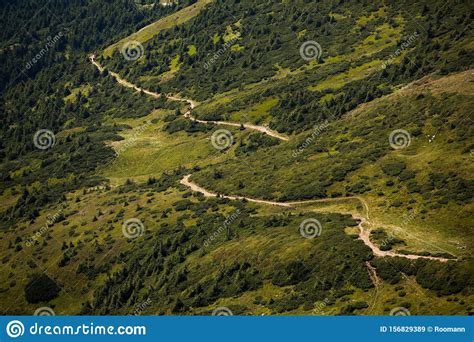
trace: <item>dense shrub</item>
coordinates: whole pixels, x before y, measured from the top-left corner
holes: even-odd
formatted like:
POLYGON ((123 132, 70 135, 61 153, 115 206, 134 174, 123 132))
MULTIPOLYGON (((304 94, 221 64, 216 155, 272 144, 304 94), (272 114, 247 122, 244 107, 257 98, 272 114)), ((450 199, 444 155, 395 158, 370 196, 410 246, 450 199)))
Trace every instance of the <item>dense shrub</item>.
POLYGON ((34 274, 30 276, 29 280, 24 289, 25 295, 26 300, 30 303, 34 303, 43 302, 49 301, 57 297, 61 289, 53 280, 43 273, 44 274, 34 274))

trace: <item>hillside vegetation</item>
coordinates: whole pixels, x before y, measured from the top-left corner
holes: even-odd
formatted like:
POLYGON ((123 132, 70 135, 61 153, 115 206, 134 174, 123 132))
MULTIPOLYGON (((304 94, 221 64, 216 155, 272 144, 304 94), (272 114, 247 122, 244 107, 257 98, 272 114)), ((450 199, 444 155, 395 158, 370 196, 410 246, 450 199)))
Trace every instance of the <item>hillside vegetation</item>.
POLYGON ((474 183, 472 109, 474 104, 472 4, 461 1, 262 1, 192 0, 166 7, 148 2, 87 0, 49 3, 43 12, 40 2, 7 1, 0 11, 2 22, 0 111, 1 115, 0 252, 0 313, 5 314, 33 314, 38 307, 51 307, 57 315, 207 315, 222 307, 237 315, 387 315, 402 307, 414 315, 465 315, 473 313, 474 287, 472 216, 474 183), (306 58, 300 47, 314 40, 320 58, 306 58), (58 38, 36 62, 35 57, 56 34, 58 38), (41 128, 51 132, 43 142, 34 138, 41 128), (17 34, 12 27, 24 27, 17 34))

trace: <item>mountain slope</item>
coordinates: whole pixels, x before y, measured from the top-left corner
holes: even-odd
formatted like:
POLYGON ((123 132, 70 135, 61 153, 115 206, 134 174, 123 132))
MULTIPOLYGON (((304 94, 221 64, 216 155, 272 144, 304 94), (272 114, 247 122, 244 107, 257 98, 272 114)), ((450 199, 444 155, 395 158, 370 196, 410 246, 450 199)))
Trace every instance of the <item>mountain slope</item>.
MULTIPOLYGON (((57 314, 176 315, 210 314, 220 306, 238 315, 386 315, 403 306, 415 315, 473 314, 472 219, 472 151, 474 147, 471 117, 474 93, 472 63, 472 5, 461 1, 428 1, 421 3, 386 1, 313 2, 191 1, 167 8, 143 6, 128 1, 100 3, 90 0, 48 8, 55 13, 82 13, 57 45, 31 71, 2 91, 1 198, 2 221, 0 235, 0 311, 4 314, 31 314, 39 307, 50 306, 57 314), (52 143, 45 149, 38 148, 34 133, 41 129, 52 130, 52 143), (124 19, 108 33, 100 28, 122 10, 124 19), (309 41, 321 55, 311 61, 300 48, 309 41), (139 54, 129 54, 121 48, 133 40, 139 54), (89 58, 93 52, 97 60, 94 66, 89 58)), ((14 76, 17 65, 6 50, 28 48, 33 56, 50 34, 65 27, 39 13, 33 26, 38 33, 38 42, 15 41, 10 30, 4 34, 2 56, 8 81, 14 76)), ((2 12, 13 25, 19 25, 34 9, 9 4, 2 12)))

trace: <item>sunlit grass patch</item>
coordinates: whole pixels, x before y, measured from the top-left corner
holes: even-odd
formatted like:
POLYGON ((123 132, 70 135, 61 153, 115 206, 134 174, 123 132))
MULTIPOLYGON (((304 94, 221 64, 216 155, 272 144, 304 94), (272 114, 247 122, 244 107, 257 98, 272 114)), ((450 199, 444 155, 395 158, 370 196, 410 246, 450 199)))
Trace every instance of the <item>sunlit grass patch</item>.
POLYGON ((376 19, 381 17, 385 17, 387 13, 387 9, 384 5, 378 9, 378 10, 373 12, 368 15, 361 16, 357 19, 356 24, 360 27, 367 24, 372 21, 376 19))
POLYGON ((197 0, 196 3, 157 21, 145 27, 129 36, 114 44, 113 44, 105 49, 103 55, 107 57, 112 56, 113 52, 116 48, 121 48, 124 43, 131 41, 137 41, 143 43, 153 38, 158 33, 163 30, 165 30, 184 23, 198 15, 205 6, 214 0, 197 0))
MULTIPOLYGON (((235 31, 231 25, 230 25, 226 27, 226 33, 223 35, 223 39, 225 43, 236 39, 240 37, 240 31, 236 30, 235 31)), ((236 22, 238 23, 234 24, 236 27, 240 28, 241 25, 240 22, 236 22)))
POLYGON ((65 97, 64 96, 64 101, 74 103, 76 102, 79 95, 79 94, 84 97, 87 97, 92 89, 92 86, 88 84, 72 89, 69 95, 65 97))
POLYGON ((245 122, 260 123, 268 121, 270 115, 269 111, 280 101, 276 98, 266 98, 263 102, 253 105, 249 109, 245 110, 241 110, 230 115, 230 121, 245 122))
POLYGON ((341 88, 347 83, 362 79, 366 77, 376 70, 382 66, 383 61, 379 60, 374 60, 356 67, 351 68, 346 72, 335 75, 328 78, 317 84, 318 85, 309 86, 308 89, 312 91, 319 91, 323 90, 328 89, 336 90, 341 88))
POLYGON ((197 47, 194 45, 189 45, 188 48, 188 55, 190 56, 194 56, 197 52, 197 47))

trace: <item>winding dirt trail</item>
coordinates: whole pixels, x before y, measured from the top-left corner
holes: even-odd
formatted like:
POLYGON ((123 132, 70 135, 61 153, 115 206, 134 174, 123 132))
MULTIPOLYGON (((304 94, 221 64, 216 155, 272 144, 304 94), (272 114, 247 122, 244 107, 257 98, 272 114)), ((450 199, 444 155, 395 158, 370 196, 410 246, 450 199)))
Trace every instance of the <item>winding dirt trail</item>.
POLYGON ((197 192, 202 194, 206 197, 219 197, 228 199, 233 200, 246 200, 249 202, 264 204, 275 206, 286 207, 291 207, 293 206, 289 203, 277 202, 251 198, 250 197, 223 195, 211 192, 205 189, 194 183, 190 180, 191 174, 190 174, 183 177, 180 181, 181 184, 189 187, 192 191, 197 192))
POLYGON ((357 196, 333 198, 326 199, 310 200, 291 202, 280 202, 257 199, 243 196, 225 195, 221 195, 210 191, 198 185, 190 180, 191 174, 188 174, 181 179, 180 183, 195 192, 201 193, 206 197, 219 197, 234 200, 246 200, 249 202, 264 204, 283 207, 291 207, 314 203, 324 203, 340 201, 340 200, 355 199, 359 200, 363 205, 365 209, 367 217, 362 217, 358 215, 351 213, 352 217, 359 222, 359 239, 363 241, 372 251, 375 256, 382 257, 399 257, 413 260, 420 259, 427 259, 442 262, 446 262, 453 259, 450 259, 440 257, 416 255, 412 254, 401 254, 389 251, 383 251, 370 240, 370 235, 371 229, 365 229, 363 225, 371 226, 369 219, 369 207, 365 200, 357 196))
MULTIPOLYGON (((199 192, 206 197, 220 197, 232 200, 245 200, 256 203, 289 208, 290 207, 314 203, 327 203, 350 199, 356 199, 360 201, 364 207, 365 211, 365 218, 351 212, 352 217, 359 221, 359 239, 363 241, 372 251, 375 256, 382 257, 400 257, 413 260, 418 259, 426 259, 446 262, 450 260, 446 258, 429 256, 425 256, 410 254, 401 254, 389 251, 383 251, 370 240, 371 225, 369 207, 366 201, 362 198, 357 196, 334 198, 288 202, 278 202, 259 199, 242 196, 228 195, 223 195, 212 192, 194 183, 190 180, 191 174, 185 176, 181 179, 180 183, 195 192, 199 192), (367 230, 364 225, 369 226, 367 230)), ((289 138, 276 132, 265 126, 261 126, 250 124, 243 124, 235 122, 219 121, 211 121, 199 120, 192 116, 192 111, 198 104, 193 100, 165 94, 166 98, 173 101, 184 102, 189 103, 189 109, 183 116, 199 123, 220 125, 236 127, 242 127, 258 131, 281 140, 288 141, 289 138)), ((109 74, 121 85, 146 94, 153 97, 158 98, 163 95, 143 88, 142 88, 122 78, 115 72, 109 71, 109 74)), ((106 69, 97 62, 95 54, 89 57, 91 63, 102 73, 106 69)), ((368 269, 372 275, 375 269, 368 269)), ((373 278, 374 282, 377 279, 373 278)))
POLYGON ((376 270, 371 264, 369 261, 365 261, 367 262, 365 263, 368 270, 369 276, 375 288, 378 288, 379 284, 380 286, 381 281, 377 275, 376 270))
MULTIPOLYGON (((242 127, 246 129, 256 130, 267 135, 284 141, 289 141, 288 137, 268 128, 270 127, 245 123, 245 124, 236 122, 220 121, 213 121, 199 120, 192 116, 192 110, 199 104, 191 99, 182 98, 172 95, 164 94, 165 97, 170 100, 180 102, 185 102, 189 104, 189 109, 184 115, 184 117, 199 123, 235 127, 242 127)), ((120 77, 120 75, 112 71, 108 71, 111 76, 122 86, 133 89, 138 92, 142 92, 150 96, 157 98, 161 97, 163 95, 140 87, 120 77)), ((89 58, 90 62, 102 73, 106 70, 96 59, 96 55, 91 55, 89 58)))

